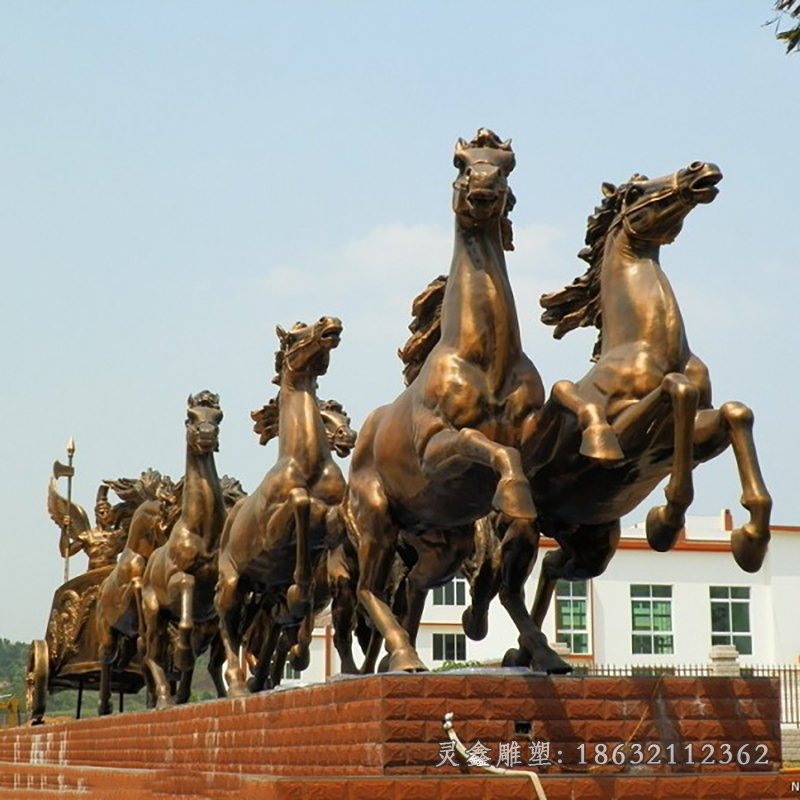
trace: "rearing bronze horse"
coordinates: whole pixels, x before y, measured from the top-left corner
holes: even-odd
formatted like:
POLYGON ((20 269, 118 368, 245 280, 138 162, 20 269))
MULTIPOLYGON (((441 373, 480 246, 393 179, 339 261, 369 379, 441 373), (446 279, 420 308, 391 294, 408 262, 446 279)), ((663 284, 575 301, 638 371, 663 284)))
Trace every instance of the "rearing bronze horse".
POLYGON ((397 622, 383 595, 401 529, 406 539, 439 538, 435 570, 439 580, 446 580, 472 551, 472 523, 495 508, 520 523, 507 547, 518 550, 519 574, 509 579, 509 593, 519 601, 517 619, 530 633, 529 619, 521 598, 522 584, 530 568, 532 527, 536 514, 516 446, 544 397, 540 376, 522 350, 517 313, 506 269, 503 249, 511 249, 510 228, 506 215, 514 201, 506 181, 516 162, 511 147, 485 128, 470 143, 459 139, 453 160, 460 174, 454 183, 455 244, 441 315, 441 338, 429 354, 414 382, 391 404, 375 410, 364 423, 352 459, 348 492, 343 511, 350 534, 359 547, 359 600, 386 642, 390 669, 411 671, 425 669, 406 630, 397 622))
MULTIPOLYGON (((544 323, 555 325, 556 338, 576 327, 594 325, 601 329, 592 368, 578 383, 557 382, 521 450, 539 514, 540 531, 556 540, 561 547, 546 554, 531 617, 537 626, 543 623, 557 579, 587 579, 601 574, 615 552, 620 534, 620 518, 638 506, 666 476, 666 504, 652 509, 647 515, 646 532, 651 547, 662 552, 673 547, 683 526, 685 512, 693 498, 692 468, 733 446, 743 488, 742 504, 750 513, 749 522, 732 533, 731 546, 736 561, 745 571, 756 572, 761 566, 770 536, 769 523, 772 502, 761 475, 752 434, 753 412, 738 401, 713 408, 707 367, 690 350, 677 300, 659 262, 660 245, 673 242, 690 210, 715 198, 722 175, 715 164, 695 162, 671 175, 652 180, 638 174, 621 186, 603 185, 604 200, 589 221, 585 248, 579 255, 591 264, 586 274, 564 289, 542 298, 544 323), (582 455, 582 431, 590 417, 601 430, 606 446, 605 462, 582 455)), ((529 664, 532 655, 527 647, 507 653, 506 663, 529 664)))

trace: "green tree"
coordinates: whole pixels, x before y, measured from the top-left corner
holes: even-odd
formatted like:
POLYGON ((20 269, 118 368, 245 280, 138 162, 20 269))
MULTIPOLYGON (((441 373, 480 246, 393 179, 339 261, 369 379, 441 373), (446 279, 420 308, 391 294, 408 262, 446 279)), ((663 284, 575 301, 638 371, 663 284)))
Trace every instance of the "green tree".
POLYGON ((800 0, 776 0, 774 7, 778 14, 774 21, 776 26, 776 37, 780 40, 786 43, 787 53, 791 53, 800 47, 800 0), (782 30, 782 23, 788 21, 791 27, 782 30))

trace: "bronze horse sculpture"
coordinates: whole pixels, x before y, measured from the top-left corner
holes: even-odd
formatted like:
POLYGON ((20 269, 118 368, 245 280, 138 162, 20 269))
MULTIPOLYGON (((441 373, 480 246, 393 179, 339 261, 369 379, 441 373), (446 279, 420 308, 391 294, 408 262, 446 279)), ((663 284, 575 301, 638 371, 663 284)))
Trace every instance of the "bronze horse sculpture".
MULTIPOLYGON (((715 164, 695 162, 673 174, 652 180, 638 174, 621 186, 603 185, 604 200, 589 219, 585 248, 579 255, 590 264, 586 274, 562 290, 542 297, 543 321, 554 326, 557 339, 575 327, 593 325, 601 328, 590 371, 579 382, 558 381, 520 450, 539 514, 539 532, 555 539, 559 547, 545 555, 531 614, 537 628, 544 621, 557 580, 589 579, 602 574, 614 553, 620 537, 620 518, 642 503, 662 479, 670 477, 665 490, 666 504, 650 509, 645 528, 649 545, 661 552, 673 547, 684 524, 686 511, 693 498, 692 469, 733 446, 743 489, 742 504, 750 513, 749 522, 732 533, 731 548, 739 566, 750 573, 760 569, 770 536, 769 521, 772 502, 761 475, 752 434, 753 412, 738 401, 713 408, 708 368, 690 349, 678 303, 659 262, 660 247, 675 240, 687 215, 698 205, 712 202, 722 176, 715 164), (602 458, 584 455, 587 419, 599 430, 605 452, 602 458)), ((524 645, 507 653, 504 664, 543 668, 535 654, 524 645)), ((483 607, 492 592, 473 592, 473 602, 483 607)))
POLYGON ((313 613, 315 564, 325 555, 328 515, 338 506, 345 492, 345 479, 333 460, 316 397, 317 379, 328 370, 330 351, 339 345, 342 326, 338 318, 324 317, 310 326, 299 322, 288 331, 277 327, 281 348, 276 357, 276 380, 279 384, 278 460, 256 491, 233 507, 226 523, 219 552, 219 579, 215 601, 227 664, 228 696, 242 695, 247 691, 241 649, 247 595, 256 595, 262 608, 271 614, 277 607, 284 614, 276 621, 282 625, 298 625, 313 613))
MULTIPOLYGON (((517 313, 508 277, 503 249, 512 249, 508 213, 514 202, 506 181, 516 162, 510 146, 488 129, 480 129, 472 141, 458 140, 454 162, 459 174, 454 183, 455 242, 453 256, 441 309, 440 334, 414 380, 393 403, 373 411, 362 427, 353 456, 343 513, 352 540, 358 548, 359 573, 358 600, 387 644, 389 669, 410 671, 426 669, 414 647, 414 632, 399 625, 384 594, 400 538, 424 554, 411 571, 408 620, 419 619, 425 588, 447 581, 473 551, 473 524, 494 508, 513 520, 502 546, 507 557, 500 590, 502 599, 527 645, 538 636, 524 603, 523 589, 535 552, 535 510, 517 447, 545 398, 538 372, 522 351, 517 313)), ((483 620, 472 621, 480 629, 483 620)))
POLYGON ((156 707, 161 708, 174 704, 168 677, 170 658, 181 677, 177 698, 178 703, 188 700, 195 656, 211 645, 217 632, 213 600, 217 576, 216 555, 226 515, 225 502, 214 459, 219 444, 219 426, 223 416, 217 395, 205 390, 187 400, 186 439, 186 465, 181 498, 180 515, 171 528, 167 542, 152 553, 145 568, 142 590, 142 611, 144 630, 144 665, 151 675, 156 695, 156 707))
MULTIPOLYGON (((282 625, 278 620, 287 618, 286 611, 279 606, 270 610, 259 609, 253 621, 243 626, 247 629, 243 643, 247 659, 255 671, 247 686, 251 692, 277 687, 281 682, 286 661, 291 653, 291 666, 300 672, 308 666, 308 656, 315 620, 314 615, 307 615, 300 624, 282 625)), ((334 537, 344 538, 344 532, 340 524, 332 531, 329 516, 328 537, 330 541, 326 557, 317 563, 314 585, 314 614, 322 612, 332 600, 333 641, 341 661, 343 673, 357 673, 353 656, 351 631, 356 617, 355 580, 357 565, 347 541, 334 546, 334 537)), ((334 400, 326 400, 318 403, 330 450, 341 458, 349 456, 357 440, 357 433, 351 426, 351 421, 341 404, 334 400)), ((274 399, 251 415, 260 444, 264 445, 279 433, 279 404, 274 399)))
MULTIPOLYGON (((136 652, 136 646, 140 631, 140 616, 142 579, 147 561, 156 548, 163 545, 174 518, 169 521, 167 509, 173 507, 175 487, 171 480, 154 470, 150 470, 137 481, 121 481, 131 484, 132 492, 138 495, 138 502, 131 518, 125 547, 112 571, 101 585, 95 612, 95 620, 99 649, 100 674, 98 714, 111 714, 110 689, 112 669, 117 670, 124 668, 136 652)), ((112 486, 119 493, 121 489, 112 486)))

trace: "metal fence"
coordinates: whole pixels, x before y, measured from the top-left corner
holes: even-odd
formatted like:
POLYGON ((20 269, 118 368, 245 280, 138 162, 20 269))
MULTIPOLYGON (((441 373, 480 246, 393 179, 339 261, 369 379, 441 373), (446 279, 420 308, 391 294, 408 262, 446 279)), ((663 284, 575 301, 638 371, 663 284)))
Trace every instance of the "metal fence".
MULTIPOLYGON (((800 727, 800 665, 744 665, 739 663, 741 677, 761 677, 778 678, 780 682, 781 708, 781 724, 800 727)), ((655 676, 668 675, 694 677, 708 677, 714 674, 712 664, 654 665, 633 665, 583 664, 575 665, 573 674, 580 675, 605 676, 655 676)))

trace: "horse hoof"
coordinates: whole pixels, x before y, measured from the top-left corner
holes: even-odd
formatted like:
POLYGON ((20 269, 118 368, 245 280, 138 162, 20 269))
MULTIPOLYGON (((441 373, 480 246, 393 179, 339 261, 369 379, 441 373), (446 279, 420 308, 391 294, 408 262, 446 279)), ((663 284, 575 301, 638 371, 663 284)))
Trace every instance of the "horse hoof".
POLYGON ((378 665, 377 670, 378 673, 387 673, 390 669, 390 657, 387 653, 386 655, 382 657, 378 665))
POLYGON ((671 550, 676 544, 679 534, 685 523, 682 513, 677 519, 669 520, 667 513, 667 506, 659 506, 651 509, 648 513, 646 519, 646 534, 648 542, 652 549, 659 552, 665 552, 671 550))
POLYGON ((165 710, 174 707, 174 702, 171 696, 167 695, 159 695, 155 706, 156 710, 165 710))
POLYGON ((530 660, 527 654, 517 648, 510 648, 505 652, 501 665, 503 667, 530 667, 530 660))
POLYGON ((536 511, 531 494, 530 485, 527 480, 508 478, 499 480, 492 504, 494 508, 512 518, 535 521, 537 517, 536 511))
POLYGON ((175 668, 180 672, 188 672, 194 668, 194 654, 191 648, 186 648, 180 645, 174 649, 173 661, 175 668))
POLYGON ((488 618, 486 614, 480 616, 476 615, 472 606, 470 606, 462 613, 462 623, 463 629, 467 637, 474 641, 479 641, 484 639, 488 633, 488 618))
POLYGON ((249 693, 247 687, 240 683, 235 684, 231 684, 228 686, 227 695, 228 698, 235 698, 246 697, 249 693))
POLYGON ((310 652, 308 648, 298 644, 295 644, 291 649, 289 658, 291 666, 296 670, 301 672, 308 668, 310 661, 310 652))
POLYGON ((624 460, 624 455, 617 438, 611 427, 605 423, 596 423, 590 425, 583 431, 580 449, 580 454, 593 460, 613 462, 624 460))
POLYGON ((397 671, 408 672, 423 672, 428 670, 413 648, 409 647, 394 652, 389 655, 389 671, 393 672, 397 671))
POLYGON ((573 667, 557 653, 553 650, 541 656, 533 658, 530 667, 533 670, 557 675, 568 674, 573 671, 573 667))
POLYGON ((756 573, 761 567, 767 551, 768 537, 760 537, 749 524, 732 532, 731 537, 731 548, 736 562, 745 572, 756 573))
POLYGON ((296 619, 302 619, 307 615, 311 608, 311 604, 307 588, 305 588, 297 584, 292 584, 287 591, 287 608, 290 615, 296 619))
MULTIPOLYGON (((246 694, 254 694, 274 688, 269 680, 265 678, 264 680, 256 681, 255 676, 251 676, 246 683, 246 692, 242 692, 240 695, 234 695, 237 696, 246 696, 246 694)), ((228 697, 234 696, 229 693, 228 697)))

